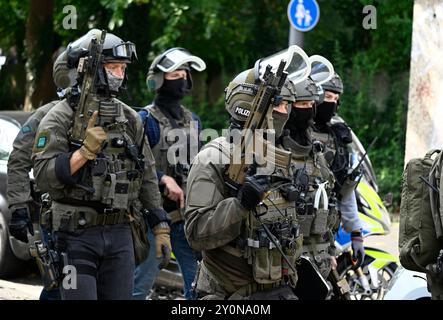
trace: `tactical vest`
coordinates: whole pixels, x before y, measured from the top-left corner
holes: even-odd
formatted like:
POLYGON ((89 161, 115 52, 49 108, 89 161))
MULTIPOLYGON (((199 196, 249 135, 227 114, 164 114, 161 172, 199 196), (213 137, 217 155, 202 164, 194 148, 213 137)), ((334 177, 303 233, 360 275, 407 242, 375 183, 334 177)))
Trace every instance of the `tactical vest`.
POLYGON ((174 128, 170 121, 162 112, 157 106, 152 105, 148 107, 150 114, 158 121, 160 130, 160 140, 152 149, 157 169, 162 171, 166 174, 170 175, 171 170, 174 165, 169 163, 167 155, 169 148, 177 142, 171 139, 175 137, 171 137, 168 141, 168 135, 171 130, 176 129, 182 129, 188 139, 189 134, 190 126, 192 119, 192 112, 182 106, 183 114, 183 118, 176 121, 179 128, 174 128))
POLYGON ((297 215, 300 226, 300 230, 303 235, 303 253, 313 257, 319 266, 322 273, 326 275, 329 271, 329 248, 334 238, 333 231, 337 226, 339 219, 336 208, 336 203, 332 191, 335 181, 333 173, 329 168, 324 153, 315 151, 312 144, 305 146, 299 144, 289 136, 285 136, 282 140, 282 146, 286 149, 292 151, 292 160, 291 167, 295 177, 301 174, 307 174, 309 183, 302 193, 300 199, 296 201, 297 215), (322 264, 327 264, 323 268, 322 264))
MULTIPOLYGON (((140 159, 134 159, 129 150, 133 150, 132 155, 139 153, 139 147, 127 131, 130 123, 125 115, 123 106, 118 100, 112 99, 112 105, 108 103, 107 107, 114 106, 117 116, 112 119, 104 116, 100 117, 100 125, 104 127, 108 137, 103 148, 97 155, 96 160, 88 162, 79 172, 81 178, 79 183, 73 186, 67 186, 63 191, 64 195, 62 199, 55 198, 53 209, 57 216, 53 216, 54 230, 60 228, 66 228, 70 231, 97 224, 112 224, 121 223, 127 220, 126 214, 133 206, 140 207, 138 197, 142 182, 144 165, 140 159)), ((98 110, 99 101, 95 99, 88 104, 88 110, 98 110)))
MULTIPOLYGON (((178 128, 174 128, 169 119, 163 113, 158 106, 152 105, 148 107, 150 113, 158 122, 160 130, 160 140, 152 149, 155 160, 157 170, 160 170, 169 176, 173 177, 185 193, 186 191, 186 184, 189 171, 189 162, 181 163, 177 160, 173 163, 168 162, 168 151, 170 147, 176 143, 173 135, 168 140, 168 134, 174 129, 183 130, 180 139, 186 139, 183 141, 184 145, 180 147, 181 151, 185 149, 188 154, 191 151, 188 144, 192 117, 192 112, 182 106, 183 114, 182 119, 176 120, 178 128)), ((167 198, 162 191, 163 204, 164 208, 168 213, 173 223, 180 221, 184 219, 183 212, 179 208, 177 203, 167 198)), ((175 155, 170 151, 170 157, 175 155)))
MULTIPOLYGON (((262 223, 270 230, 278 244, 282 249, 294 267, 302 252, 303 237, 300 233, 294 202, 286 200, 279 189, 271 190, 269 196, 256 208, 260 222, 251 210, 244 222, 241 235, 229 244, 219 248, 231 255, 233 259, 244 259, 243 261, 252 267, 252 275, 255 282, 237 290, 236 294, 245 295, 262 290, 263 286, 267 288, 280 285, 285 282, 295 285, 298 277, 283 258, 280 252, 268 235, 262 223)), ((209 142, 204 148, 216 148, 228 156, 232 148, 223 137, 209 142)), ((224 276, 206 266, 217 278, 225 288, 229 286, 224 276)), ((226 197, 229 197, 229 192, 226 186, 226 197)))
POLYGON ((324 148, 323 154, 329 166, 331 166, 335 158, 337 150, 336 143, 335 139, 332 132, 330 133, 326 133, 320 132, 316 130, 308 130, 309 134, 311 135, 312 141, 319 141, 323 144, 324 148))
MULTIPOLYGON (((343 138, 338 137, 340 133, 335 132, 332 128, 328 126, 329 132, 320 132, 315 127, 308 130, 313 139, 321 142, 324 146, 324 155, 328 163, 329 167, 334 174, 336 181, 334 190, 336 193, 339 199, 346 197, 355 190, 357 183, 355 177, 351 178, 348 177, 349 161, 348 142, 344 142, 343 138)), ((332 126, 338 126, 336 124, 332 126)))

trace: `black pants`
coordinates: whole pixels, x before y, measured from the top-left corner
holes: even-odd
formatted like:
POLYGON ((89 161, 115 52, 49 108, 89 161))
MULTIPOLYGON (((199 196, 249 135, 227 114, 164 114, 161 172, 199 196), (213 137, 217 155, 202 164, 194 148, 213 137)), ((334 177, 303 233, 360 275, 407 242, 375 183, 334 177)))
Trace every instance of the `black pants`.
POLYGON ((96 226, 71 233, 57 232, 57 242, 64 244, 69 266, 64 266, 65 276, 60 285, 62 300, 111 300, 132 299, 133 285, 133 277, 135 265, 131 230, 129 224, 96 226))

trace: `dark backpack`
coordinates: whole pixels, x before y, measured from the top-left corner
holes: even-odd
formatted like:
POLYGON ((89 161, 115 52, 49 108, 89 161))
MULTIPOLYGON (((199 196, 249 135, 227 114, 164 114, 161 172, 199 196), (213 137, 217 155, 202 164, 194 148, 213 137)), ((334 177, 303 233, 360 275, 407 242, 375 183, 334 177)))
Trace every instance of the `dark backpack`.
POLYGON ((441 222, 436 219, 435 214, 439 215, 439 193, 433 190, 436 180, 440 181, 440 176, 441 150, 433 149, 428 152, 424 158, 416 158, 409 161, 403 173, 402 192, 401 196, 400 215, 399 245, 400 255, 400 263, 407 269, 422 272, 426 272, 426 265, 436 262, 439 251, 442 247, 441 236, 441 222), (438 154, 434 159, 433 154, 438 154))

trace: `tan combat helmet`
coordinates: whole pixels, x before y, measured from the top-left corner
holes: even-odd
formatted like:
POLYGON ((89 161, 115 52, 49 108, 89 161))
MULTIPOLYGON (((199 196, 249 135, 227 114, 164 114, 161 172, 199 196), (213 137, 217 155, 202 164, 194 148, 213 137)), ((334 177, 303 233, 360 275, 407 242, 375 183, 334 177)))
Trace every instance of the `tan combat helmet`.
MULTIPOLYGON (((255 78, 253 69, 248 69, 237 75, 229 84, 225 90, 226 94, 225 99, 225 107, 232 119, 237 122, 242 123, 246 121, 250 113, 251 108, 258 89, 258 80, 255 78)), ((285 100, 291 102, 295 102, 295 94, 296 92, 295 87, 291 81, 287 80, 283 86, 280 95, 285 100)))
POLYGON ((190 52, 183 48, 176 47, 167 50, 155 58, 149 68, 146 83, 149 91, 156 91, 163 85, 164 77, 164 73, 168 72, 172 72, 176 70, 186 70, 187 74, 187 89, 188 91, 192 89, 193 84, 190 70, 193 69, 200 72, 206 69, 206 64, 202 59, 190 53, 190 52))

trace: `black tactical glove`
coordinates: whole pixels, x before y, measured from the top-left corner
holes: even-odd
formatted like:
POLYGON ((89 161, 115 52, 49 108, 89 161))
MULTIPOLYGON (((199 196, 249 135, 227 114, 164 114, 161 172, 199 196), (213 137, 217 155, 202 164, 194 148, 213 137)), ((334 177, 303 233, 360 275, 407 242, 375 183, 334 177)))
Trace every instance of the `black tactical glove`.
POLYGON ((14 211, 13 211, 11 219, 9 223, 9 232, 12 236, 18 240, 23 242, 28 243, 27 233, 28 229, 31 235, 34 236, 34 232, 33 225, 29 216, 27 208, 20 208, 14 211))
POLYGON ((245 178, 245 182, 238 192, 237 197, 243 207, 247 210, 251 210, 257 206, 263 199, 265 194, 270 188, 270 177, 261 175, 255 175, 253 176, 248 176, 245 178))

